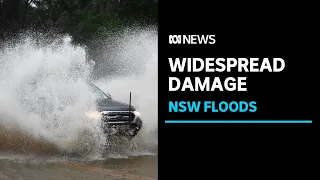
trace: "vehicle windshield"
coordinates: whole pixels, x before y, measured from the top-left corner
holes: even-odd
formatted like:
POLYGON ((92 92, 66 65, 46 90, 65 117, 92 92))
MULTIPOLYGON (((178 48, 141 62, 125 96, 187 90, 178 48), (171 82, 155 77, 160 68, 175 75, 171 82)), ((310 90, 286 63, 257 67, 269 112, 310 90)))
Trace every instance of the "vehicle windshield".
POLYGON ((101 90, 96 86, 90 83, 89 84, 89 89, 92 94, 94 97, 94 98, 99 100, 100 98, 100 100, 103 99, 111 99, 111 97, 109 96, 101 90))

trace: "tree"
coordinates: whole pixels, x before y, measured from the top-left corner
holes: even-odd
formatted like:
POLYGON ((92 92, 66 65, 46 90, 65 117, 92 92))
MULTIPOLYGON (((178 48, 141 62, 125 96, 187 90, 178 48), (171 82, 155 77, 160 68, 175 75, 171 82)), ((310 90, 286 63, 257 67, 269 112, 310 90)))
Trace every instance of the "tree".
POLYGON ((37 30, 41 29, 46 30, 56 29, 63 33, 67 33, 73 36, 75 42, 86 44, 88 40, 99 35, 106 35, 110 32, 113 32, 119 30, 124 27, 134 25, 134 24, 143 25, 155 24, 157 21, 157 1, 151 0, 0 0, 0 37, 2 37, 4 33, 15 34, 22 30, 27 30, 31 28, 37 30))
POLYGON ((23 29, 25 26, 25 22, 29 6, 30 6, 33 1, 34 0, 23 0, 24 5, 24 9, 23 12, 24 10, 22 17, 21 28, 23 29))

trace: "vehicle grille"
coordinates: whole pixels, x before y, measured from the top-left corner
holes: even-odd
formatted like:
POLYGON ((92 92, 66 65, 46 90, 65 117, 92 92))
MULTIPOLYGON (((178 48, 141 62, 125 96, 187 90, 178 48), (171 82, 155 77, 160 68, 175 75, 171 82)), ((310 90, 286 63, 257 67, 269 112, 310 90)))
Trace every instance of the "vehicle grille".
POLYGON ((131 122, 133 121, 135 117, 134 113, 127 111, 128 112, 122 111, 124 112, 120 111, 111 111, 113 112, 109 112, 103 116, 105 117, 103 118, 105 122, 110 123, 114 122, 114 123, 118 122, 120 123, 131 122))

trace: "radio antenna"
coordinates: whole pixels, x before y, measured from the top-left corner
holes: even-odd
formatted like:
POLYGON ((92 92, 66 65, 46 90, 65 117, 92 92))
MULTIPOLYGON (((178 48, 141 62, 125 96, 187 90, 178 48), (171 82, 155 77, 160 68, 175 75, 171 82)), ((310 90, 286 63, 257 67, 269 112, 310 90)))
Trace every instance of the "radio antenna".
POLYGON ((129 115, 131 111, 131 93, 130 91, 129 100, 129 115))

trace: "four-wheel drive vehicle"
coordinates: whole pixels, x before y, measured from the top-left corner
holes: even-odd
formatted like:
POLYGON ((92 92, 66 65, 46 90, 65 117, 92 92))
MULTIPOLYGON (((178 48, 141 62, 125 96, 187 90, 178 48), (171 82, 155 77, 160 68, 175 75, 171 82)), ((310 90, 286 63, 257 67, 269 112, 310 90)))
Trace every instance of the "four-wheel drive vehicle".
POLYGON ((131 93, 130 96, 130 100, 129 104, 123 103, 112 99, 110 94, 104 92, 92 83, 88 83, 90 90, 94 95, 98 112, 94 112, 86 113, 87 117, 101 120, 104 131, 107 135, 116 135, 129 137, 133 137, 137 135, 142 126, 142 121, 140 118, 140 113, 136 110, 134 106, 131 105, 131 93))

